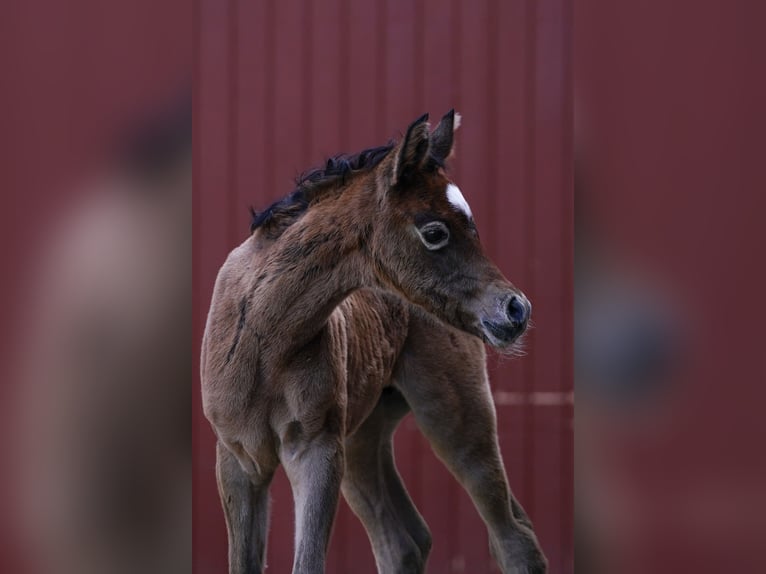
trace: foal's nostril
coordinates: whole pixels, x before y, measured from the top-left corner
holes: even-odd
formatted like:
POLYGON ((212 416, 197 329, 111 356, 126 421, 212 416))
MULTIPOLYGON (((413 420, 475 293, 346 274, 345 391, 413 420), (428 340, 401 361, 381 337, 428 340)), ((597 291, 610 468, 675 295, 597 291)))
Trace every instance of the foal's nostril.
POLYGON ((516 324, 523 324, 528 318, 528 310, 526 305, 520 297, 513 295, 509 301, 507 307, 507 314, 509 319, 516 324))

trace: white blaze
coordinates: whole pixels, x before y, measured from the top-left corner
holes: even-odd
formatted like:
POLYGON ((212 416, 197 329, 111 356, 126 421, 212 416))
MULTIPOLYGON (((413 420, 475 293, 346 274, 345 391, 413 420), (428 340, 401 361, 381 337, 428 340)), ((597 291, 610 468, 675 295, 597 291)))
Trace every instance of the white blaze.
POLYGON ((470 207, 458 187, 450 182, 446 189, 447 199, 453 206, 464 213, 469 219, 472 218, 472 213, 470 207))

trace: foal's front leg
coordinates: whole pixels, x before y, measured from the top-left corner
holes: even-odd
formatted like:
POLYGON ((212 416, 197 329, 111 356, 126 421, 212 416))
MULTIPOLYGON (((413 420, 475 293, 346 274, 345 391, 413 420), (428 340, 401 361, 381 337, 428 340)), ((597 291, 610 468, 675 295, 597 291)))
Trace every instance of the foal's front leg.
POLYGON ((477 339, 461 334, 450 337, 444 326, 424 325, 422 333, 417 333, 418 325, 413 325, 409 348, 404 353, 397 377, 397 383, 414 413, 417 423, 439 457, 468 492, 488 529, 492 554, 505 574, 541 574, 547 571, 547 564, 525 513, 510 491, 497 440, 496 416, 486 372, 483 346, 477 339))
POLYGON ((339 436, 329 433, 322 433, 309 439, 299 438, 292 443, 287 443, 281 453, 282 461, 291 485, 295 502, 296 525, 295 530, 295 552, 293 568, 293 574, 322 574, 325 570, 325 562, 331 531, 337 508, 344 465, 342 441, 339 436))

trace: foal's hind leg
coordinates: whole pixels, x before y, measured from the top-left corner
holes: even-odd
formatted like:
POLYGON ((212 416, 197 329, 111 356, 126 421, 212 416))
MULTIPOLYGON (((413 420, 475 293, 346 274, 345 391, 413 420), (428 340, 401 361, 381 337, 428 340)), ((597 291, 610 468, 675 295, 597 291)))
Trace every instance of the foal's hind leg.
POLYGON ((361 427, 346 442, 346 470, 342 485, 342 491, 351 508, 363 523, 370 539, 379 574, 408 573, 419 574, 423 572, 431 544, 431 536, 425 523, 413 504, 402 483, 394 464, 392 445, 392 434, 401 419, 410 409, 399 391, 391 388, 385 390, 377 406, 361 427))
POLYGON ((547 565, 525 513, 510 491, 497 440, 496 417, 486 372, 483 346, 477 339, 452 331, 442 325, 426 323, 427 318, 411 322, 411 336, 401 360, 397 375, 397 381, 416 418, 417 423, 430 442, 434 450, 470 495, 489 531, 491 550, 504 574, 539 574, 547 571, 547 565))
POLYGON ((217 448, 216 476, 227 527, 229 554, 229 574, 261 574, 265 567, 265 560, 269 505, 268 489, 272 476, 270 472, 265 476, 258 473, 247 474, 231 451, 219 441, 217 448))

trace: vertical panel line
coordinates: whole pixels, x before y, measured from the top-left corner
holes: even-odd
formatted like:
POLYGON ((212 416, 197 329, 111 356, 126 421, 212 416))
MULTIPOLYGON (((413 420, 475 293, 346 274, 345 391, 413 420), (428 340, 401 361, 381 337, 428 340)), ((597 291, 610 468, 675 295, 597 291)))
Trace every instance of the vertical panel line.
MULTIPOLYGON (((388 50, 388 44, 386 19, 388 4, 388 0, 381 0, 376 3, 377 9, 378 34, 376 44, 376 58, 378 69, 376 91, 377 95, 376 102, 376 131, 381 139, 386 131, 386 124, 387 106, 386 99, 388 76, 387 72, 388 50)), ((386 137, 390 137, 389 133, 386 137)))
POLYGON ((237 242, 240 227, 237 223, 238 218, 239 176, 238 170, 239 164, 239 51, 239 0, 230 0, 228 25, 229 31, 228 54, 228 84, 229 92, 227 116, 228 125, 227 129, 228 133, 227 184, 226 197, 228 202, 227 219, 227 231, 229 246, 233 247, 237 242))
MULTIPOLYGON (((566 282, 566 288, 562 290, 564 301, 564 308, 567 312, 562 314, 562 331, 561 344, 562 372, 569 377, 568 381, 562 381, 562 390, 569 391, 573 389, 574 366, 573 362, 574 316, 574 165, 573 147, 574 111, 573 63, 572 59, 573 47, 573 5, 571 0, 562 0, 562 50, 564 95, 562 99, 564 126, 562 141, 563 175, 561 202, 565 205, 561 251, 564 261, 563 276, 566 282)), ((565 407, 564 411, 568 416, 561 416, 559 420, 561 427, 561 446, 560 459, 564 465, 562 474, 564 483, 561 512, 565 513, 567 520, 560 520, 561 560, 559 571, 564 572, 574 567, 569 561, 573 554, 574 503, 573 434, 573 407, 565 407)))
POLYGON ((340 72, 339 118, 346 118, 340 124, 340 131, 339 138, 342 149, 350 152, 349 146, 350 142, 349 122, 350 94, 352 87, 350 81, 350 50, 349 46, 350 28, 349 0, 340 0, 340 33, 339 38, 340 72))
POLYGON ((274 170, 275 162, 275 128, 276 124, 275 111, 275 69, 276 65, 275 38, 276 18, 275 14, 276 8, 276 0, 266 0, 265 29, 265 77, 268 84, 265 90, 263 121, 264 128, 263 133, 265 140, 264 148, 266 171, 266 194, 270 196, 274 192, 276 175, 274 170))
POLYGON ((311 16, 312 0, 304 0, 302 14, 303 19, 302 24, 302 62, 301 71, 304 83, 303 102, 303 123, 307 134, 302 138, 302 152, 301 165, 309 165, 311 161, 311 151, 314 138, 313 130, 314 126, 314 110, 312 62, 312 52, 314 28, 311 16))
MULTIPOLYGON (((487 143, 490 153, 487 158, 491 163, 487 168, 487 179, 491 209, 491 213, 497 213, 496 200, 497 196, 498 172, 500 161, 498 154, 498 130, 502 128, 497 121, 498 115, 497 94, 498 84, 497 80, 498 66, 498 0, 490 0, 487 12, 488 53, 487 58, 487 84, 486 89, 487 107, 491 121, 487 128, 487 143)), ((489 232, 496 253, 501 253, 503 247, 499 244, 497 218, 492 216, 489 220, 489 232)))
POLYGON ((427 102, 425 102, 425 82, 424 80, 425 72, 425 5, 424 0, 416 0, 415 5, 414 32, 414 47, 415 51, 414 58, 415 67, 414 65, 415 75, 413 84, 414 90, 414 100, 418 109, 417 114, 431 111, 426 109, 427 102))
MULTIPOLYGON (((524 192, 526 196, 525 209, 526 267, 525 271, 530 292, 535 293, 536 278, 535 273, 536 245, 534 229, 536 206, 535 198, 536 188, 536 150, 537 108, 536 104, 537 58, 537 44, 536 0, 527 0, 525 7, 525 53, 525 129, 526 141, 524 175, 524 192)), ((534 445, 535 409, 534 405, 526 404, 524 408, 524 489, 526 500, 525 504, 530 515, 534 515, 535 497, 534 465, 535 459, 534 445)), ((535 371, 535 359, 534 346, 531 346, 529 355, 524 363, 524 391, 527 395, 533 390, 535 371)))

